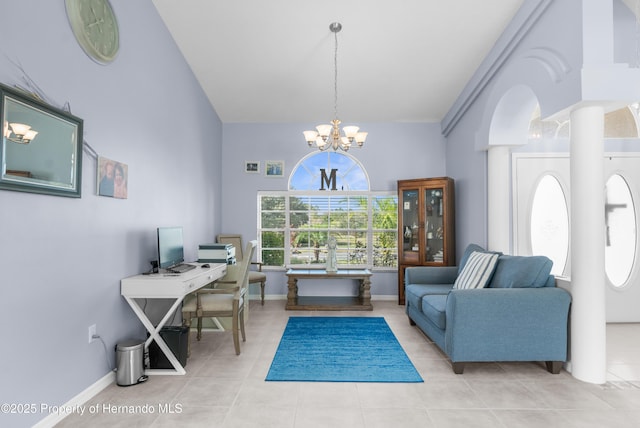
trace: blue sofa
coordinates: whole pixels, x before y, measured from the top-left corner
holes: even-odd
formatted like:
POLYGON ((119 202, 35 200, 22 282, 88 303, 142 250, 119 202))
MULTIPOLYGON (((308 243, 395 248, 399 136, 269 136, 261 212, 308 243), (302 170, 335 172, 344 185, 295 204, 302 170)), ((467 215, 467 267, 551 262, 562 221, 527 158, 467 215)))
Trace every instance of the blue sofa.
POLYGON ((420 266, 406 268, 405 274, 405 296, 406 312, 412 325, 417 325, 449 358, 456 374, 462 374, 465 362, 515 361, 544 361, 549 372, 558 374, 567 358, 568 321, 571 298, 568 292, 555 286, 555 279, 550 273, 552 262, 545 256, 512 256, 499 254, 485 288, 459 289, 453 286, 473 252, 488 253, 481 247, 472 243, 465 251, 458 267, 452 266, 442 267, 420 266))

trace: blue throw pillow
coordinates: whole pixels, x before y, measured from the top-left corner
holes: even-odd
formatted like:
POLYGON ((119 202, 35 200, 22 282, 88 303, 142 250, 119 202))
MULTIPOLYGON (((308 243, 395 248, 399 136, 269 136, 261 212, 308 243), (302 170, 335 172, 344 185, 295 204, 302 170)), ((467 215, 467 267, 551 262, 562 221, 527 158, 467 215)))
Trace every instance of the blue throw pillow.
POLYGON ((479 245, 472 243, 467 246, 467 247, 460 260, 458 267, 458 273, 459 275, 462 271, 470 255, 475 251, 479 252, 483 252, 486 250, 479 245))
POLYGON ((453 289, 469 289, 484 288, 490 281, 495 269, 500 254, 498 253, 473 251, 469 256, 462 270, 456 279, 453 289))
POLYGON ((492 288, 536 288, 545 286, 549 277, 553 262, 548 258, 544 256, 520 256, 502 255, 499 258, 490 286, 492 288))

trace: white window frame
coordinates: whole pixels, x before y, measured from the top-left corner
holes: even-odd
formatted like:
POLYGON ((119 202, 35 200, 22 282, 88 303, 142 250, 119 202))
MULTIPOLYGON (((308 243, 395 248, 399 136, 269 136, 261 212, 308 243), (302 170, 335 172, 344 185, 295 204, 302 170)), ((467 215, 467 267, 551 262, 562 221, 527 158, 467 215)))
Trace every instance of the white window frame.
MULTIPOLYGON (((367 197, 367 229, 350 229, 359 232, 366 232, 366 263, 360 264, 348 264, 349 269, 366 268, 376 271, 397 271, 397 239, 395 240, 396 266, 373 267, 374 233, 389 232, 398 233, 397 229, 373 229, 373 216, 374 212, 372 201, 375 197, 395 197, 397 202, 397 192, 389 191, 341 191, 336 193, 324 191, 313 191, 304 190, 300 191, 258 191, 257 200, 258 214, 257 218, 258 244, 258 257, 262 260, 262 231, 284 232, 284 266, 263 266, 263 270, 279 270, 292 267, 303 267, 322 268, 325 264, 291 264, 291 238, 292 228, 290 224, 290 210, 289 197, 340 197, 344 196, 367 197), (285 197, 285 206, 284 210, 285 228, 262 228, 262 210, 261 201, 263 197, 285 197)), ((332 229, 327 229, 330 234, 332 229)), ((338 229, 342 232, 346 229, 338 229)))

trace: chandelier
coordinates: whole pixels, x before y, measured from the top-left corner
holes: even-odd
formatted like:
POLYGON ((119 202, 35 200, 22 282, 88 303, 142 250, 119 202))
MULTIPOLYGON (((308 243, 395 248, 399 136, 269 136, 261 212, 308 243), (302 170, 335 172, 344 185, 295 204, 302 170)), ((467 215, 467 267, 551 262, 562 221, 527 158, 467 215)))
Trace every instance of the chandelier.
POLYGON ((334 118, 331 122, 331 125, 325 124, 316 126, 316 131, 310 130, 303 132, 305 139, 310 147, 315 144, 318 149, 323 151, 330 147, 335 151, 339 150, 348 151, 354 141, 360 149, 363 145, 367 136, 367 132, 361 132, 357 126, 343 126, 344 137, 341 134, 339 126, 341 122, 337 117, 337 102, 338 98, 337 81, 338 72, 337 65, 337 55, 338 45, 337 34, 342 28, 342 24, 335 22, 330 24, 329 28, 334 34, 335 45, 334 56, 334 118))
POLYGON ((31 126, 19 123, 10 123, 6 121, 4 123, 4 130, 3 134, 6 139, 15 143, 22 144, 27 144, 34 139, 38 132, 32 129, 31 130, 31 126))

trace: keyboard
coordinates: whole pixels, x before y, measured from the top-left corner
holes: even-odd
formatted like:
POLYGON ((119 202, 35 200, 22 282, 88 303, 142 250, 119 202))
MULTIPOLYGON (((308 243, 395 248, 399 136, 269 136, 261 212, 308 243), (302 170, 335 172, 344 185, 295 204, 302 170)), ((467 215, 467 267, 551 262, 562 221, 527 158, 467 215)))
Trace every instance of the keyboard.
POLYGON ((177 265, 167 269, 168 272, 177 273, 182 273, 195 269, 196 266, 185 264, 179 264, 177 265))

